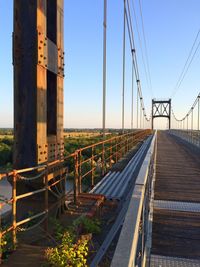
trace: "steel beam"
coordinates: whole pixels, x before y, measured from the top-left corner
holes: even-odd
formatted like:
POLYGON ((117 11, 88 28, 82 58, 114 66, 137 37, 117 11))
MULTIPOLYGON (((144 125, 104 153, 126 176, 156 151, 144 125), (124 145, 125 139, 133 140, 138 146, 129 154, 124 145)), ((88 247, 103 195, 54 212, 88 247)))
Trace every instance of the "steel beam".
POLYGON ((23 0, 14 0, 14 22, 13 45, 14 84, 14 135, 15 139, 14 148, 14 168, 22 168, 37 165, 48 161, 52 161, 61 157, 63 153, 63 89, 64 67, 63 28, 63 0, 54 0, 50 1, 44 0, 31 1, 23 0))
POLYGON ((157 118, 168 118, 169 122, 169 130, 171 127, 171 99, 165 100, 160 100, 152 99, 152 131, 154 128, 154 119, 157 118))

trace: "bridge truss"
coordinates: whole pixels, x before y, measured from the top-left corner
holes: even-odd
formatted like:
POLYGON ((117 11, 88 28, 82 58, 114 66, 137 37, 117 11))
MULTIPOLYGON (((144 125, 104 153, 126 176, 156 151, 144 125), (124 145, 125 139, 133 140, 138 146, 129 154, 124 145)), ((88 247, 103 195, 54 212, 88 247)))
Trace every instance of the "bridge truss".
POLYGON ((154 129, 154 119, 157 118, 167 118, 169 121, 169 130, 171 127, 171 99, 167 100, 160 100, 152 99, 152 129, 154 129))

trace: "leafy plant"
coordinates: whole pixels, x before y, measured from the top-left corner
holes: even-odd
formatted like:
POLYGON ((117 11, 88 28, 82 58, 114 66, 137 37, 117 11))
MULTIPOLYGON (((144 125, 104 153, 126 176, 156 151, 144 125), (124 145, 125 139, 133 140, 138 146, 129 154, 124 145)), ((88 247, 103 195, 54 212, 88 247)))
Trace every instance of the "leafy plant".
POLYGON ((62 236, 61 244, 57 246, 54 248, 48 248, 45 253, 45 256, 49 264, 53 267, 85 267, 87 266, 87 262, 86 257, 88 253, 88 244, 89 240, 86 238, 80 238, 77 240, 75 235, 67 231, 62 236))
POLYGON ((58 241, 61 240, 65 231, 64 227, 60 224, 58 220, 54 218, 50 218, 50 222, 51 222, 53 226, 53 230, 55 234, 55 238, 57 242, 58 241))
POLYGON ((74 221, 73 225, 66 230, 59 222, 58 220, 51 218, 50 221, 53 225, 54 230, 56 239, 58 242, 60 244, 53 248, 48 248, 45 252, 45 257, 47 261, 48 266, 57 267, 84 267, 88 266, 87 264, 87 260, 89 241, 91 238, 91 233, 96 234, 101 231, 100 226, 100 221, 96 219, 91 219, 85 216, 82 216, 74 221), (86 234, 81 236, 80 234, 86 234))
POLYGON ((1 238, 0 243, 0 253, 3 257, 4 259, 7 258, 9 253, 13 251, 13 249, 12 238, 11 233, 8 233, 6 234, 1 238))
POLYGON ((81 228, 82 228, 83 232, 86 233, 99 234, 101 231, 101 227, 100 229, 101 224, 99 220, 95 219, 91 219, 85 216, 82 216, 80 217, 74 221, 73 225, 76 229, 81 228))

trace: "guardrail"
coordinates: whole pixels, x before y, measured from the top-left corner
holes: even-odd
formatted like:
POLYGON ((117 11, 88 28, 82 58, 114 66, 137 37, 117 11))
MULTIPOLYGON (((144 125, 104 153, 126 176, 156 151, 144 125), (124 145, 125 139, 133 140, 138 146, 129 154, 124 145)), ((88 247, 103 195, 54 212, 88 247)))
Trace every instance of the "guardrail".
POLYGON ((151 245, 151 233, 150 206, 151 192, 153 183, 152 181, 154 166, 155 149, 156 133, 152 140, 152 142, 141 168, 137 178, 126 215, 120 235, 111 265, 111 267, 119 266, 122 267, 136 267, 145 266, 149 253, 151 245))
POLYGON ((109 139, 83 148, 76 151, 75 177, 74 196, 76 201, 78 194, 82 192, 82 182, 86 178, 90 180, 89 186, 91 190, 94 187, 95 183, 95 176, 103 176, 112 166, 115 163, 121 158, 130 150, 140 141, 144 139, 148 135, 153 132, 150 130, 141 130, 143 131, 138 131, 126 134, 109 139))
POLYGON ((171 133, 169 134, 171 134, 180 138, 187 142, 192 144, 197 147, 200 148, 200 131, 198 130, 179 130, 172 129, 168 131, 171 133))
POLYGON ((142 130, 114 137, 98 143, 77 150, 73 153, 62 159, 49 163, 35 167, 19 170, 14 170, 8 173, 0 174, 0 180, 6 178, 9 180, 12 185, 12 195, 11 199, 4 200, 0 200, 0 261, 1 259, 1 248, 2 240, 6 234, 12 234, 12 240, 14 248, 17 242, 17 232, 21 231, 30 230, 44 222, 46 231, 48 228, 48 214, 56 205, 63 206, 66 196, 66 180, 69 173, 73 174, 74 184, 74 200, 76 203, 78 195, 82 190, 82 181, 86 179, 90 181, 89 186, 91 189, 95 184, 95 177, 103 175, 113 166, 111 165, 115 163, 141 140, 150 134, 151 134, 151 130, 142 130), (33 207, 26 207, 23 216, 19 216, 18 208, 24 208, 21 201, 24 200, 34 201, 36 195, 40 197, 40 202, 34 213, 28 214, 33 207), (5 205, 10 205, 12 212, 9 224, 2 226, 2 210, 5 205), (21 187, 24 182, 30 187, 34 185, 36 188, 30 191, 19 193, 21 187), (49 194, 51 194, 58 199, 51 206, 49 200, 49 194), (26 228, 22 228, 23 224, 27 226, 26 228))

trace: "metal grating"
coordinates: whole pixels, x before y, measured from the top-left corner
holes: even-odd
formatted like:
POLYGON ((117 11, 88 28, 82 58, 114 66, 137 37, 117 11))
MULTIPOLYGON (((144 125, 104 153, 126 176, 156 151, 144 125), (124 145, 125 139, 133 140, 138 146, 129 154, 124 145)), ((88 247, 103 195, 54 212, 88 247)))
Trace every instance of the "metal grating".
POLYGON ((200 267, 200 260, 190 259, 183 258, 169 257, 157 255, 151 255, 150 260, 150 267, 200 267))
POLYGON ((191 212, 200 212, 200 203, 184 202, 170 201, 158 200, 154 200, 154 208, 161 209, 172 210, 176 211, 191 212))

